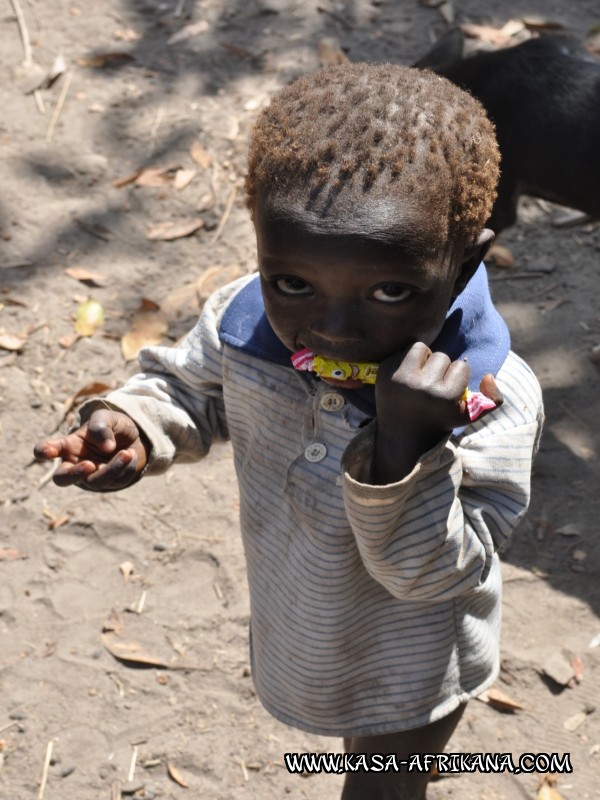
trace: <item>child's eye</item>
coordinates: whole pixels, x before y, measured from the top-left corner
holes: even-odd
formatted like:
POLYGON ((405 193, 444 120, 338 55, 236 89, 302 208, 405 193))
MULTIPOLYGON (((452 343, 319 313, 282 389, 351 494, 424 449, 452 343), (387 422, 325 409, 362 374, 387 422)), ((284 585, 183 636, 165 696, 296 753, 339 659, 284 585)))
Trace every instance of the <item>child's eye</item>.
POLYGON ((299 278, 291 277, 283 277, 275 280, 275 285, 282 293, 290 295, 306 295, 312 293, 312 287, 305 281, 299 278))
POLYGON ((381 302, 393 303, 407 300, 413 293, 412 289, 401 284, 391 283, 381 285, 371 293, 373 298, 381 302))

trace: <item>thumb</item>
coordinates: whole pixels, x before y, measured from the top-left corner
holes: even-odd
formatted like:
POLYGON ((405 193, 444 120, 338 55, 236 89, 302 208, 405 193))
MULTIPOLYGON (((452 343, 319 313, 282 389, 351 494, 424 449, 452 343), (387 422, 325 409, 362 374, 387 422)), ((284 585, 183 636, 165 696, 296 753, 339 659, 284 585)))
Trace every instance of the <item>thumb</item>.
POLYGON ((464 410, 468 416, 470 423, 489 413, 499 406, 503 404, 503 397, 492 375, 487 373, 482 379, 480 383, 480 392, 472 392, 466 389, 463 398, 464 410))

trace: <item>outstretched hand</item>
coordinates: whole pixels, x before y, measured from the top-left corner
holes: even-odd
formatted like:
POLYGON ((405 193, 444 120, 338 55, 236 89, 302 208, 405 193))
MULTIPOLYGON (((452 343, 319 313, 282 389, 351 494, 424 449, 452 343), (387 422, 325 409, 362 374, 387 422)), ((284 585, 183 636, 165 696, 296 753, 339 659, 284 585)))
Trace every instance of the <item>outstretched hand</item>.
POLYGON ((146 466, 149 450, 133 420, 127 414, 109 409, 95 409, 81 427, 66 436, 37 443, 34 449, 34 456, 40 460, 63 459, 53 476, 54 483, 59 486, 77 485, 88 490, 99 491, 113 491, 127 487, 136 480, 146 466))

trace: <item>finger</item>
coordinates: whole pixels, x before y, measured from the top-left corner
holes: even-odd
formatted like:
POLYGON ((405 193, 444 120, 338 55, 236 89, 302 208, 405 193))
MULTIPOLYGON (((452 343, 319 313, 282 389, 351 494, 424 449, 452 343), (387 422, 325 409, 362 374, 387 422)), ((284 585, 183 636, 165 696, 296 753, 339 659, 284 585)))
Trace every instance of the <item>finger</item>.
POLYGON ((503 401, 503 396, 494 379, 493 375, 487 374, 482 379, 480 383, 480 392, 490 399, 498 406, 502 405, 503 401))
POLYGON ((77 433, 56 439, 42 441, 36 444, 33 451, 35 458, 41 460, 51 460, 59 457, 68 460, 74 460, 82 454, 83 450, 83 443, 78 431, 77 433))
POLYGON ((87 423, 87 436, 100 451, 107 454, 113 452, 116 448, 115 428, 118 426, 118 419, 112 410, 100 410, 93 413, 90 417, 87 423))
POLYGON ((113 491, 124 488, 134 481, 137 474, 138 458, 136 453, 132 450, 120 450, 110 461, 105 464, 100 465, 97 470, 84 481, 85 486, 83 487, 94 491, 113 491))
POLYGON ((462 360, 457 360, 449 364, 445 372, 443 379, 443 385, 447 395, 457 398, 461 398, 468 385, 471 373, 470 367, 466 361, 462 360))
POLYGON ((431 356, 433 355, 431 349, 425 344, 421 342, 416 342, 409 349, 403 359, 403 364, 410 368, 421 369, 425 366, 431 356))
POLYGON ((60 487, 64 487, 76 484, 86 480, 92 473, 96 471, 97 467, 92 461, 82 461, 75 464, 64 462, 59 465, 53 476, 53 482, 60 487))

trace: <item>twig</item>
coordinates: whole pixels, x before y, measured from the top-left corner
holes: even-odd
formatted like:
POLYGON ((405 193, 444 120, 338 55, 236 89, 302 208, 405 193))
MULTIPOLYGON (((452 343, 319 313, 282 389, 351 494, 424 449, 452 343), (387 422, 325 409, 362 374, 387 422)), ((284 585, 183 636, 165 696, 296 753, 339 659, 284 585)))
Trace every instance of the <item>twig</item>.
POLYGON ((48 483, 49 483, 61 462, 61 459, 56 459, 38 483, 37 488, 40 489, 44 487, 48 483))
POLYGON ((161 105, 158 109, 155 120, 150 131, 150 153, 153 153, 158 132, 161 123, 164 115, 164 109, 161 105))
POLYGON ((144 607, 147 594, 147 590, 144 590, 141 596, 137 606, 135 610, 139 616, 142 612, 144 607))
POLYGON ((13 9, 16 16, 23 45, 24 53, 24 62, 27 66, 33 63, 32 53, 29 35, 22 9, 18 0, 10 0, 13 9))
POLYGON ((2 727, 0 727, 0 733, 2 733, 12 727, 16 726, 20 724, 20 720, 15 720, 6 724, 2 727))
POLYGON ((536 278, 545 277, 547 273, 541 272, 535 272, 528 272, 512 273, 508 272, 502 275, 494 275, 489 277, 490 281, 507 281, 513 279, 532 279, 536 278))
POLYGON ((46 139, 49 143, 51 141, 56 123, 62 110, 73 76, 74 72, 71 68, 67 74, 53 113, 47 132, 46 139))
POLYGON ((210 245, 214 245, 220 237, 232 210, 235 199, 238 191, 237 187, 233 187, 228 198, 225 209, 216 230, 210 243, 210 245))
MULTIPOLYGON (((33 64, 33 59, 29 35, 23 11, 18 0, 10 0, 16 17, 23 45, 24 53, 24 64, 27 66, 33 64)), ((42 96, 38 88, 33 91, 33 93, 39 113, 45 113, 45 108, 42 96)))
POLYGON ((138 751, 138 747, 134 745, 128 776, 128 783, 132 783, 134 779, 137 759, 138 751))
POLYGON ((37 800, 43 800, 44 795, 49 771, 52 754, 53 744, 53 740, 49 740, 47 747, 46 754, 43 770, 40 788, 37 800))
POLYGON ((548 286, 545 286, 538 290, 530 294, 527 298, 528 301, 534 299, 540 295, 547 293, 553 290, 561 285, 560 281, 552 283, 548 286))

